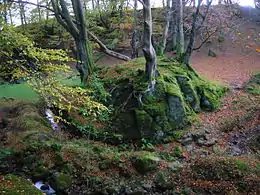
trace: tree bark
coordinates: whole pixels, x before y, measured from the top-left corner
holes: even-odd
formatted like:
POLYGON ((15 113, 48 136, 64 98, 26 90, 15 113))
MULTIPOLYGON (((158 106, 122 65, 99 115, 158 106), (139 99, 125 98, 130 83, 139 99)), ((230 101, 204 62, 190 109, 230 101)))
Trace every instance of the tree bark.
POLYGON ((157 69, 156 57, 156 53, 154 48, 152 44, 152 17, 150 0, 142 0, 144 1, 139 1, 143 4, 143 8, 144 26, 144 36, 143 34, 144 44, 143 51, 145 59, 146 59, 145 74, 148 80, 152 83, 152 81, 155 76, 157 69))
POLYGON ((37 4, 38 4, 37 8, 39 20, 39 22, 42 20, 41 15, 41 11, 39 5, 40 5, 39 0, 37 0, 37 4))
POLYGON ((3 10, 4 20, 7 25, 8 20, 7 22, 7 0, 3 0, 3 10))
POLYGON ((11 9, 10 7, 9 12, 10 24, 13 25, 13 18, 11 9))
POLYGON ((90 47, 88 40, 86 24, 85 17, 85 9, 83 8, 83 4, 82 0, 72 0, 73 11, 75 16, 76 22, 74 23, 69 13, 65 0, 51 0, 55 15, 56 18, 61 25, 71 34, 74 39, 76 44, 77 56, 77 68, 80 74, 81 80, 81 82, 86 82, 87 78, 88 78, 89 74, 91 74, 93 70, 93 62, 92 55, 90 47))
POLYGON ((131 59, 131 58, 127 56, 111 50, 107 48, 105 44, 100 40, 92 33, 89 30, 88 32, 89 36, 93 38, 93 39, 100 47, 103 52, 108 55, 112 57, 126 61, 130 61, 131 59))
POLYGON ((181 0, 177 0, 178 6, 178 13, 177 11, 178 15, 177 19, 178 27, 178 37, 179 41, 177 45, 178 46, 177 49, 177 54, 180 56, 182 56, 184 52, 185 48, 184 38, 183 23, 183 1, 181 0))
POLYGON ((138 57, 138 51, 137 38, 138 40, 137 34, 138 32, 136 28, 137 26, 137 0, 134 0, 134 6, 133 15, 134 21, 132 33, 131 46, 132 50, 131 54, 131 58, 133 59, 138 57))
POLYGON ((191 55, 193 50, 193 46, 195 38, 196 25, 198 18, 199 13, 201 4, 202 2, 202 0, 199 0, 198 3, 195 14, 193 16, 192 28, 191 31, 188 44, 185 53, 182 58, 182 62, 187 66, 189 67, 189 63, 191 55))
POLYGON ((23 12, 25 12, 23 3, 21 3, 21 0, 18 0, 19 10, 20 18, 21 22, 21 26, 22 25, 26 24, 25 13, 23 12))
POLYGON ((171 20, 172 24, 172 30, 171 28, 172 34, 172 51, 175 51, 176 50, 177 40, 177 18, 176 11, 177 7, 176 4, 176 0, 172 0, 172 22, 171 20))
POLYGON ((165 23, 162 39, 162 43, 161 50, 159 55, 161 55, 161 57, 164 53, 166 46, 168 35, 168 34, 170 23, 171 10, 170 7, 171 0, 167 0, 165 12, 165 23))

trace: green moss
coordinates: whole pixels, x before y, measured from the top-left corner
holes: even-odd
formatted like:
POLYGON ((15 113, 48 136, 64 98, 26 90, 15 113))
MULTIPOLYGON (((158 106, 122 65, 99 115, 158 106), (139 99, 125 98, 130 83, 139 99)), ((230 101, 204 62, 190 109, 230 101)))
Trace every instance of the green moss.
POLYGON ((34 169, 32 174, 33 178, 33 180, 38 181, 40 181, 47 180, 47 179, 50 174, 49 169, 43 166, 40 166, 34 169))
POLYGON ((142 135, 141 135, 142 137, 147 135, 147 129, 151 129, 153 119, 152 118, 148 113, 143 110, 135 110, 135 112, 137 123, 138 128, 142 135))
POLYGON ((69 188, 72 184, 72 179, 70 175, 63 173, 56 173, 54 176, 53 181, 53 185, 55 189, 59 192, 61 192, 69 188))
POLYGON ((148 152, 146 152, 143 154, 140 155, 142 156, 134 158, 134 165, 137 171, 144 174, 151 171, 155 171, 158 168, 159 162, 160 159, 152 153, 148 152))
POLYGON ((37 189, 29 182, 21 178, 11 174, 10 174, 0 177, 0 194, 7 195, 42 195, 42 192, 37 189))
POLYGON ((155 91, 151 93, 147 93, 148 83, 144 76, 144 72, 143 70, 145 63, 145 58, 139 58, 129 62, 129 63, 108 68, 101 72, 102 82, 107 83, 107 81, 112 82, 107 85, 109 91, 112 91, 112 103, 115 108, 115 113, 119 128, 120 129, 123 123, 127 123, 127 127, 122 129, 133 132, 135 130, 127 128, 131 126, 139 131, 140 138, 151 139, 158 138, 156 132, 162 131, 160 139, 164 139, 173 134, 173 130, 182 129, 193 121, 196 117, 196 113, 202 110, 212 111, 218 107, 219 100, 225 91, 224 87, 207 81, 175 60, 161 57, 159 57, 157 62, 158 66, 159 75, 156 79, 155 91), (130 114, 134 109, 136 114, 130 114))
POLYGON ((156 103, 146 104, 144 106, 144 110, 148 113, 153 117, 162 116, 166 115, 167 105, 165 102, 154 102, 156 103))

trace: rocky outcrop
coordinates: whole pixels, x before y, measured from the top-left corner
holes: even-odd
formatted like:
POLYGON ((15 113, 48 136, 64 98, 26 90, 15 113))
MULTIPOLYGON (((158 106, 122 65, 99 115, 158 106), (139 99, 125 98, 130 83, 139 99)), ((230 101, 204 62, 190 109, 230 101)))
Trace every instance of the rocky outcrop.
POLYGON ((181 129, 190 124, 195 117, 197 113, 203 110, 210 111, 214 110, 218 105, 218 100, 227 89, 211 83, 201 78, 193 71, 186 69, 182 64, 170 59, 158 58, 158 67, 159 75, 156 79, 155 88, 153 92, 147 90, 148 86, 142 72, 145 62, 142 58, 120 66, 111 67, 102 71, 102 79, 111 95, 111 103, 114 108, 113 130, 122 135, 127 139, 140 139, 142 138, 151 139, 156 142, 161 142, 171 135, 177 129, 181 129))

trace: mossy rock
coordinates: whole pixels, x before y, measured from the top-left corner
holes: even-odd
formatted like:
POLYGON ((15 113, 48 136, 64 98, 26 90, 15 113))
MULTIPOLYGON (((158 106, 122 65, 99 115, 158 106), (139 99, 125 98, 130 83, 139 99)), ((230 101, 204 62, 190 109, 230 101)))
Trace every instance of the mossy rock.
POLYGON ((208 56, 213 57, 217 57, 217 56, 216 52, 211 49, 209 49, 208 54, 208 56))
POLYGON ((58 192, 62 192, 69 188, 72 184, 72 179, 70 175, 69 174, 61 173, 55 173, 53 177, 52 184, 53 182, 53 186, 57 191, 58 192))
POLYGON ((175 130, 183 129, 194 120, 195 114, 202 110, 211 111, 218 107, 220 97, 221 97, 227 88, 208 81, 200 77, 196 72, 189 69, 175 60, 164 58, 158 58, 158 67, 159 75, 156 79, 156 83, 153 92, 148 92, 148 83, 144 76, 142 69, 144 68, 145 62, 144 58, 138 58, 126 64, 109 67, 102 69, 99 75, 107 90, 111 92, 111 103, 114 107, 113 119, 113 131, 115 130, 117 134, 122 134, 125 139, 149 139, 155 142, 161 142, 168 137, 172 136, 175 130), (117 72, 120 68, 120 73, 117 72))
POLYGON ((143 110, 137 110, 139 109, 135 110, 136 118, 137 122, 137 126, 140 132, 142 137, 146 137, 149 136, 149 131, 151 128, 153 120, 151 116, 145 111, 143 110), (148 131, 148 132, 145 131, 149 130, 148 131))
POLYGON ((1 176, 0 177, 0 194, 7 195, 42 195, 42 192, 40 191, 36 188, 28 181, 24 180, 24 179, 11 174, 7 174, 9 175, 1 176))
POLYGON ((140 173, 144 174, 151 171, 155 171, 158 168, 160 159, 158 157, 151 153, 146 152, 146 153, 139 157, 135 157, 133 160, 133 164, 137 171, 140 173))
POLYGON ((35 168, 33 171, 32 175, 32 179, 37 182, 38 181, 47 181, 48 177, 50 176, 50 172, 49 169, 43 166, 42 166, 35 168))

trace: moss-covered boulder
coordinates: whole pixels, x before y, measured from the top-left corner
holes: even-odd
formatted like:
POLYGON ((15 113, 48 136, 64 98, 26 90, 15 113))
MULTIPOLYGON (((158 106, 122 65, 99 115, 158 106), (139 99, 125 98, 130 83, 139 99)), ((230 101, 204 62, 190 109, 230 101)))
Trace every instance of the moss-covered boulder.
POLYGON ((24 179, 11 174, 7 174, 9 175, 1 176, 0 177, 0 194, 7 195, 42 195, 43 193, 36 188, 28 181, 24 180, 24 179))
POLYGON ((56 173, 55 175, 54 173, 53 180, 53 186, 58 192, 62 192, 67 189, 72 185, 72 179, 70 175, 69 174, 61 173, 56 173))
POLYGON ((133 164, 137 171, 143 174, 148 173, 146 172, 154 171, 158 168, 160 159, 152 153, 147 152, 138 157, 134 157, 133 162, 133 164))
POLYGON ((114 107, 113 119, 112 124, 116 134, 122 134, 127 139, 138 139, 143 138, 150 139, 154 141, 162 141, 173 135, 174 130, 182 129, 189 124, 196 118, 196 114, 202 110, 211 111, 217 108, 219 99, 225 92, 226 88, 205 80, 199 76, 196 72, 187 68, 183 65, 172 59, 158 58, 158 67, 159 75, 156 79, 155 89, 152 92, 148 90, 148 84, 143 75, 143 71, 145 64, 145 59, 139 58, 126 64, 114 66, 102 69, 99 76, 104 84, 106 89, 110 92, 112 97, 110 102, 114 107))

